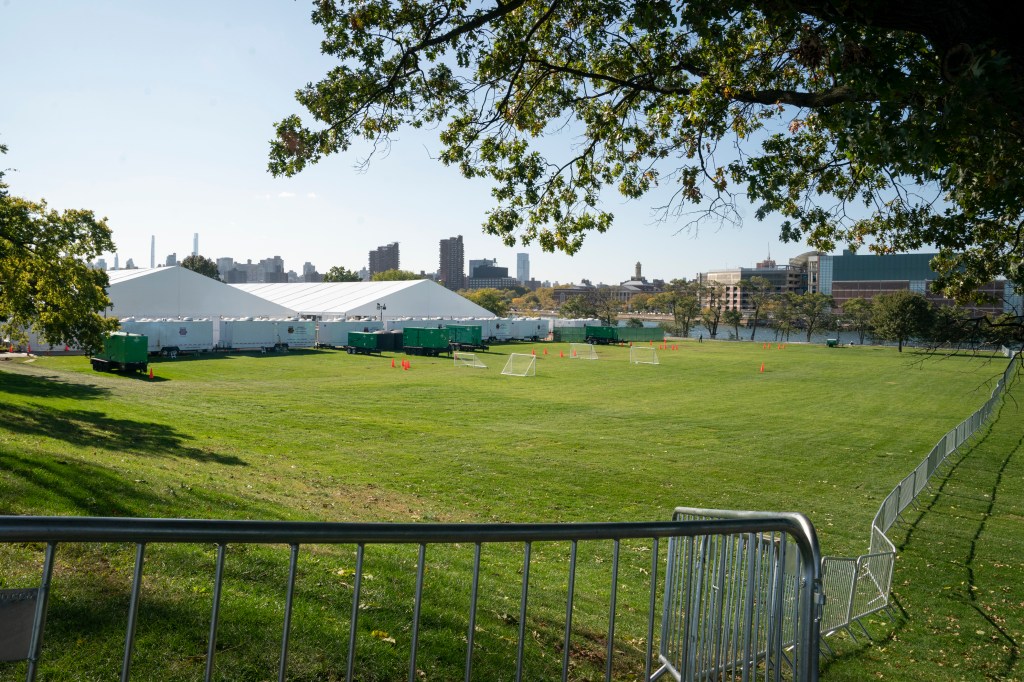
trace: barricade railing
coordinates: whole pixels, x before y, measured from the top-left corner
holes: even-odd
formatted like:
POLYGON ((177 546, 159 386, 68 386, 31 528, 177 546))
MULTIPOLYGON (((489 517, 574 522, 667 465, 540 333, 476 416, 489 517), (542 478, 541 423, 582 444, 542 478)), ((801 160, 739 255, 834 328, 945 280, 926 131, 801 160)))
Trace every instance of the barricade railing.
POLYGON ((76 543, 120 543, 135 547, 135 562, 127 608, 120 680, 130 679, 147 547, 159 543, 216 546, 204 680, 213 680, 225 566, 229 548, 244 545, 285 545, 290 549, 277 679, 287 678, 290 634, 301 550, 310 546, 349 545, 355 550, 344 679, 354 679, 361 639, 369 636, 360 621, 364 558, 379 545, 418 545, 414 598, 411 605, 408 680, 418 680, 417 659, 420 647, 425 574, 429 557, 439 544, 453 551, 473 551, 465 629, 464 679, 470 681, 478 654, 474 646, 484 547, 499 543, 522 551, 519 613, 514 659, 498 661, 518 680, 536 678, 524 659, 524 649, 536 643, 528 628, 531 581, 531 548, 534 543, 561 543, 569 552, 568 573, 558 575, 561 586, 567 585, 562 647, 561 680, 570 678, 578 542, 606 541, 611 565, 604 680, 612 680, 616 638, 621 642, 626 633, 617 632, 620 542, 649 544, 651 558, 648 587, 646 621, 631 640, 646 643, 642 679, 652 680, 670 673, 676 680, 719 679, 718 670, 751 679, 767 669, 777 680, 785 666, 787 680, 817 680, 820 551, 812 525, 798 514, 707 513, 701 518, 660 522, 575 524, 381 524, 64 517, 0 517, 0 545, 43 544, 41 583, 5 600, 20 606, 0 612, 0 660, 27 661, 26 679, 32 681, 45 663, 44 633, 58 547, 76 543), (658 596, 663 602, 661 632, 655 631, 658 596), (667 552, 659 547, 667 539, 667 552))
POLYGON ((891 590, 896 548, 886 534, 927 487, 930 480, 948 459, 956 451, 987 423, 1021 361, 1021 353, 1008 353, 1010 361, 985 404, 940 438, 924 460, 889 493, 883 501, 872 523, 869 553, 856 558, 825 556, 821 562, 825 599, 822 618, 821 633, 824 652, 830 650, 824 638, 838 631, 845 631, 856 639, 851 626, 856 623, 867 636, 867 631, 862 622, 863 618, 878 612, 889 613, 891 590))
MULTIPOLYGON (((817 675, 818 639, 814 634, 820 628, 821 590, 820 562, 814 530, 803 516, 790 515, 795 526, 790 533, 769 532, 670 539, 662 629, 659 656, 661 666, 653 678, 670 673, 676 680, 777 679, 786 670, 786 678, 803 679, 817 675), (793 537, 808 537, 806 544, 794 545, 793 537)), ((726 520, 755 520, 770 517, 764 513, 679 507, 673 520, 687 521, 726 520)))

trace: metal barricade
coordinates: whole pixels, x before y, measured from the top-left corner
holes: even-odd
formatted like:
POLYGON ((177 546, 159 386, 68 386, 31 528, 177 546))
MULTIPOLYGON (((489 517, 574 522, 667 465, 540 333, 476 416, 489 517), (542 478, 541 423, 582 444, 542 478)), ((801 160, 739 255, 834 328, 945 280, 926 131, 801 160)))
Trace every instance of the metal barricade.
MULTIPOLYGON (((659 657, 662 665, 652 678, 667 674, 678 680, 749 679, 760 676, 773 680, 785 670, 794 680, 816 676, 822 595, 819 554, 813 529, 803 516, 789 515, 790 526, 768 531, 699 538, 675 538, 670 541, 659 657)), ((762 513, 678 508, 674 520, 727 519, 752 521, 769 518, 762 513)))
POLYGON ((25 618, 31 621, 21 655, 7 660, 29 660, 26 679, 34 681, 43 659, 47 607, 57 548, 66 543, 128 543, 135 546, 135 561, 127 612, 120 680, 130 679, 147 546, 157 543, 216 545, 217 551, 203 679, 213 680, 222 588, 229 547, 241 545, 284 545, 290 548, 277 679, 285 681, 300 550, 310 545, 353 545, 356 551, 344 678, 353 679, 362 631, 359 626, 364 557, 373 545, 418 545, 414 598, 410 620, 409 681, 416 681, 428 546, 472 547, 474 552, 466 630, 465 680, 472 678, 482 547, 497 543, 522 545, 522 581, 515 660, 506 661, 516 680, 532 677, 524 667, 524 648, 533 641, 526 627, 531 588, 530 573, 532 543, 563 542, 569 550, 565 619, 562 640, 561 679, 568 680, 571 660, 578 542, 606 540, 612 551, 605 680, 611 680, 616 636, 620 541, 650 543, 651 555, 647 630, 636 638, 647 643, 643 679, 652 680, 670 672, 677 679, 706 679, 711 670, 749 671, 756 665, 791 668, 793 680, 817 680, 818 600, 820 596, 819 551, 813 528, 802 515, 749 514, 736 516, 640 523, 555 524, 410 524, 320 523, 159 519, 34 517, 0 517, 0 543, 46 543, 41 586, 26 591, 34 599, 25 618), (655 630, 658 594, 664 601, 661 636, 655 630), (690 637, 698 637, 700 651, 678 647, 690 637), (677 668, 666 667, 665 654, 669 652, 677 668), (655 650, 663 666, 653 672, 655 650), (658 550, 661 540, 668 539, 668 552, 658 550), (682 678, 678 670, 690 671, 682 678))
POLYGON ((926 488, 930 479, 956 450, 982 428, 997 406, 1014 373, 1018 371, 1021 356, 1018 352, 1011 359, 985 404, 942 437, 917 467, 896 486, 882 502, 872 523, 869 553, 855 558, 825 557, 822 569, 826 600, 821 631, 823 637, 841 630, 854 634, 849 626, 856 622, 866 632, 860 619, 880 611, 888 612, 895 559, 895 547, 886 535, 901 515, 926 488))

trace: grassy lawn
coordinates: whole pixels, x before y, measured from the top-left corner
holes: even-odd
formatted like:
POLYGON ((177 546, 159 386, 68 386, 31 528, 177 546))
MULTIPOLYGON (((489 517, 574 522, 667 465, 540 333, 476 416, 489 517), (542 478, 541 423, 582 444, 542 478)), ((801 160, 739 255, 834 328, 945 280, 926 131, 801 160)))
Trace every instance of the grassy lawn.
MULTIPOLYGON (((883 498, 927 453, 938 438, 985 401, 1005 361, 965 357, 938 359, 881 349, 689 342, 659 354, 661 365, 630 365, 627 348, 601 348, 598 362, 559 358, 567 344, 519 344, 480 354, 489 369, 455 368, 449 359, 411 358, 412 369, 391 368, 391 359, 315 350, 276 356, 215 356, 154 363, 155 380, 94 373, 82 357, 0 362, 0 513, 344 521, 622 521, 667 519, 676 505, 798 511, 811 517, 826 554, 854 555, 866 550, 869 524, 883 498), (538 352, 536 378, 501 376, 506 352, 538 352)), ((1020 451, 1020 406, 1008 402, 994 431, 975 450, 992 449, 991 461, 969 454, 903 537, 895 584, 905 614, 895 626, 877 623, 873 647, 837 639, 841 657, 825 669, 824 679, 908 678, 907 669, 926 679, 1005 679, 1020 675, 1017 657, 1024 589, 1021 585, 1020 466, 1011 454, 1020 451), (1007 631, 991 641, 965 631, 942 644, 946 666, 926 654, 942 638, 939 605, 965 595, 958 622, 976 606, 1007 631), (967 654, 981 644, 1009 647, 1010 655, 967 654), (923 631, 911 646, 917 657, 896 653, 920 622, 923 631)), ((119 668, 124 607, 133 558, 132 548, 64 547, 59 554, 43 667, 59 679, 109 679, 119 668)), ((176 547, 155 549, 148 563, 137 663, 138 679, 195 679, 201 673, 214 551, 176 547)), ((240 547, 230 560, 218 665, 226 679, 268 679, 275 673, 286 551, 240 547)), ((335 679, 343 675, 350 549, 334 548, 304 556, 290 679, 335 679)), ((403 614, 392 595, 408 591, 416 554, 398 549, 373 556, 366 608, 398 639, 403 614)), ((607 567, 598 548, 581 550, 581 632, 587 632, 587 613, 601 609, 607 567)), ((515 556, 496 568, 486 610, 495 624, 507 620, 519 597, 515 556)), ((38 563, 38 548, 19 547, 0 555, 0 587, 31 586, 38 563)), ((430 587, 455 604, 464 600, 466 555, 443 556, 430 587)), ((390 679, 403 666, 405 652, 380 638, 361 679, 390 679)), ((564 570, 564 551, 552 547, 536 568, 540 576, 564 570)), ((481 636, 485 651, 500 652, 509 646, 488 621, 481 636)), ((23 664, 0 664, 0 679, 23 677, 23 664)), ((424 664, 435 680, 450 677, 443 661, 424 664)), ((535 656, 560 660, 560 641, 535 656)), ((642 580, 622 597, 642 599, 642 580)), ((461 669, 462 639, 449 656, 461 669)), ((587 680, 594 669, 583 667, 575 675, 587 680)), ((484 668, 478 679, 497 679, 484 668)))

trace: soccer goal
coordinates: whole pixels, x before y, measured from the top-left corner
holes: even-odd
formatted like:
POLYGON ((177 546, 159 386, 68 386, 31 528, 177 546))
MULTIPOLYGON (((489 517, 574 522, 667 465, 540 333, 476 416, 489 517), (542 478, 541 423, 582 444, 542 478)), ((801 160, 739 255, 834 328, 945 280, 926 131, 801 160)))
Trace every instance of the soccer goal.
POLYGON ((570 358, 576 359, 597 360, 598 356, 594 345, 586 343, 570 343, 570 358))
POLYGON ((502 372, 503 375, 518 376, 536 376, 536 357, 532 355, 516 353, 509 354, 508 360, 502 372))
POLYGON ((659 361, 654 347, 638 345, 630 346, 630 362, 636 364, 649 364, 658 365, 659 361))
POLYGON ((453 362, 456 367, 488 368, 487 366, 479 359, 475 353, 469 352, 455 351, 453 354, 453 362))

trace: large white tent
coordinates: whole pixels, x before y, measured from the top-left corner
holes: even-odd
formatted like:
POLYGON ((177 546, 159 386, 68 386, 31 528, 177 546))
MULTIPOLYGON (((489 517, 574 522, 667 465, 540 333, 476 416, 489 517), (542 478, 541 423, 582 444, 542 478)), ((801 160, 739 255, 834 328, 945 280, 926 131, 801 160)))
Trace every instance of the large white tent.
POLYGON ((116 318, 135 317, 167 318, 274 317, 293 317, 296 312, 285 306, 259 297, 179 266, 108 271, 109 285, 107 291, 114 307, 107 314, 116 318))
POLYGON ((299 314, 341 318, 358 316, 394 318, 398 317, 471 318, 492 318, 493 313, 429 279, 400 281, 324 283, 283 283, 230 285, 239 290, 262 298, 295 311, 299 314), (378 305, 387 307, 383 312, 378 305))

